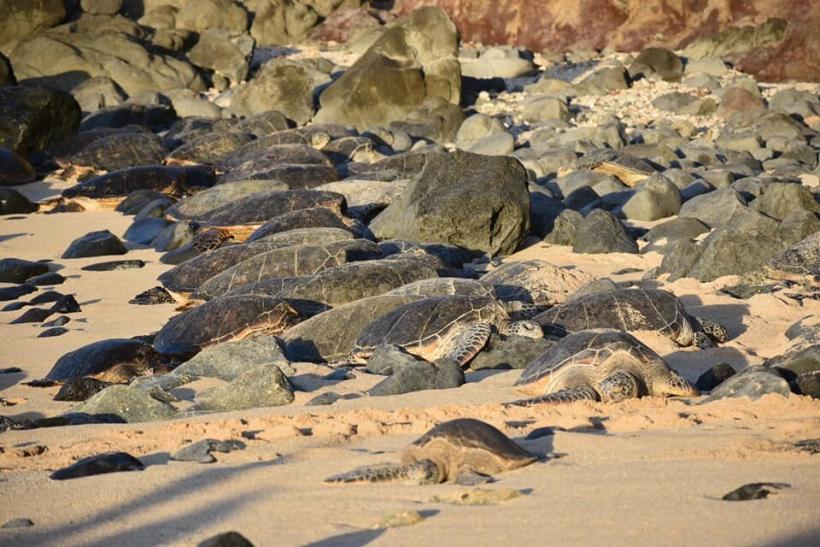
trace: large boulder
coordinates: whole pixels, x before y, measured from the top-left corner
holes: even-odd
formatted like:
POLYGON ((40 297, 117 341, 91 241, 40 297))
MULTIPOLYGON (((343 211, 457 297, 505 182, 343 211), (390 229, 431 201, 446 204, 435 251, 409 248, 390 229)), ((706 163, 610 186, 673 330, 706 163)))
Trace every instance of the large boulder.
POLYGON ((385 32, 349 70, 325 90, 320 98, 321 108, 316 118, 316 122, 328 122, 354 126, 360 130, 408 119, 428 97, 439 97, 454 104, 459 104, 461 92, 461 73, 458 58, 459 36, 454 24, 440 8, 426 7, 413 12, 407 20, 385 32))
POLYGON ((59 142, 77 131, 81 117, 81 109, 72 96, 67 93, 42 87, 7 86, 0 89, 0 145, 10 148, 20 155, 26 156, 32 152, 44 149, 59 142))
POLYGON ((198 0, 185 2, 175 16, 176 28, 189 30, 201 33, 214 29, 221 29, 235 33, 241 33, 247 30, 249 15, 242 5, 232 0, 198 0))
POLYGON ((3 0, 0 4, 0 49, 7 53, 10 46, 16 42, 25 38, 30 35, 53 27, 63 21, 67 14, 67 2, 63 0, 3 0))
POLYGON ((136 38, 120 32, 90 33, 60 33, 56 31, 37 35, 19 44, 9 55, 17 79, 21 82, 26 80, 47 82, 49 86, 69 91, 85 81, 96 76, 107 76, 113 80, 130 96, 145 92, 152 92, 183 88, 201 91, 206 88, 197 70, 187 62, 149 50, 136 38))
POLYGON ((238 116, 250 116, 275 109, 300 125, 305 124, 313 115, 313 79, 303 65, 285 60, 273 60, 265 64, 249 82, 244 83, 237 88, 231 102, 230 110, 238 116))
POLYGON ((0 54, 0 87, 10 85, 14 85, 16 81, 10 64, 6 57, 0 54))
POLYGON ((188 53, 188 58, 190 62, 199 67, 209 69, 233 82, 239 82, 245 79, 248 73, 255 44, 253 38, 246 33, 235 34, 225 29, 210 29, 200 34, 199 41, 188 53))
POLYGON ((252 15, 251 34, 260 46, 286 45, 297 42, 304 38, 319 21, 319 15, 303 1, 287 0, 272 1, 268 0, 245 0, 244 5, 252 15))
POLYGON ((450 153, 439 151, 428 155, 421 173, 409 183, 403 194, 374 219, 369 226, 380 239, 401 239, 421 242, 454 244, 471 250, 478 250, 492 254, 508 254, 514 252, 528 234, 530 227, 530 204, 526 169, 512 157, 478 155, 461 151, 450 153))

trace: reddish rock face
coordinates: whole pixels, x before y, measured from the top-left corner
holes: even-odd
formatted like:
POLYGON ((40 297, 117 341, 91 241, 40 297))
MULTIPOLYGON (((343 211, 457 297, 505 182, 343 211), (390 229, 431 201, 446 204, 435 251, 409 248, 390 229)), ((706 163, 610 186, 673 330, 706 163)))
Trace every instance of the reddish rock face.
POLYGON ((463 40, 491 44, 507 44, 523 46, 536 51, 562 51, 610 47, 622 51, 636 51, 648 46, 657 46, 675 49, 683 48, 699 38, 708 36, 732 27, 757 26, 774 17, 788 21, 788 27, 783 40, 748 52, 727 57, 740 68, 765 81, 797 80, 820 81, 820 2, 813 0, 434 0, 396 0, 396 9, 405 14, 420 5, 435 3, 445 9, 455 21, 463 40))

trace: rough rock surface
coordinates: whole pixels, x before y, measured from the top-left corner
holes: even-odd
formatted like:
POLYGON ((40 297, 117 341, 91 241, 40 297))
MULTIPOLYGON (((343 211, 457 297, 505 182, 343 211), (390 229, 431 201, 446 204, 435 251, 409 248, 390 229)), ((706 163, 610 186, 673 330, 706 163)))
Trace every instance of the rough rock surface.
POLYGON ((522 243, 530 229, 530 206, 526 170, 515 160, 508 157, 483 156, 460 151, 452 153, 438 152, 429 156, 419 176, 409 183, 404 193, 372 221, 370 228, 380 239, 404 239, 417 242, 454 244, 471 250, 480 250, 494 255, 511 253, 522 243))

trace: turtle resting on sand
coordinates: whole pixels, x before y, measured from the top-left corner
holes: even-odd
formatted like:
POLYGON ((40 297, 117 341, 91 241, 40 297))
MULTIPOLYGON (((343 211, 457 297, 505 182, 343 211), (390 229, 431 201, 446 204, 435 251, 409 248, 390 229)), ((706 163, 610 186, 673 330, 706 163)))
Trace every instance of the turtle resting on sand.
POLYGON ((470 477, 477 475, 489 476, 528 465, 536 461, 538 457, 521 447, 493 426, 475 419, 463 418, 453 420, 437 425, 411 444, 403 453, 401 464, 387 463, 361 467, 345 473, 329 477, 324 481, 334 483, 404 481, 414 484, 438 484, 446 481, 469 482, 470 477))
POLYGON ((352 355, 352 363, 363 363, 371 356, 378 345, 387 344, 400 346, 408 352, 432 362, 440 358, 448 358, 463 367, 484 347, 494 326, 503 335, 515 335, 538 339, 544 336, 539 324, 529 321, 511 321, 503 306, 493 298, 462 296, 436 296, 403 305, 369 323, 357 340, 352 355))
MULTIPOLYGON (((629 187, 633 187, 657 171, 650 163, 636 157, 613 149, 604 148, 589 152, 575 162, 574 170, 584 169, 614 176, 629 187)), ((565 174, 570 171, 561 171, 559 175, 565 174)))
POLYGON ((626 332, 612 329, 583 330, 567 336, 530 363, 522 373, 515 385, 523 392, 536 397, 507 404, 525 406, 540 403, 555 403, 588 400, 611 402, 648 395, 681 396, 699 396, 699 391, 685 379, 669 368, 663 359, 648 347, 626 332))
POLYGON ((655 289, 617 289, 591 294, 576 298, 539 314, 533 318, 548 333, 564 334, 594 328, 613 328, 628 331, 645 330, 656 331, 668 336, 679 346, 688 346, 694 344, 702 348, 714 347, 715 343, 727 341, 726 329, 715 322, 690 316, 679 299, 669 292, 655 289))

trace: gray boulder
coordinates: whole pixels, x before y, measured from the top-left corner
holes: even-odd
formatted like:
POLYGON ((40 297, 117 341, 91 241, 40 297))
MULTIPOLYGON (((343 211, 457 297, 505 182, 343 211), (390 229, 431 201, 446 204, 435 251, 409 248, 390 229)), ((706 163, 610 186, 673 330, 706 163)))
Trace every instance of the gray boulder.
POLYGON ((123 385, 114 385, 102 390, 73 409, 72 412, 85 413, 92 415, 102 414, 115 415, 129 423, 144 422, 170 419, 176 417, 178 412, 171 404, 165 401, 163 394, 152 390, 138 389, 123 385))
MULTIPOLYGON (((391 367, 389 376, 368 391, 370 396, 381 396, 394 395, 424 390, 437 389, 451 389, 464 384, 465 380, 464 373, 456 363, 444 360, 440 362, 432 363, 418 359, 406 353, 403 358, 394 354, 388 362, 391 367)), ((382 368, 380 373, 386 373, 386 369, 382 368)), ((378 368, 378 364, 373 366, 378 368)))
POLYGON ((106 230, 102 230, 89 233, 73 241, 69 246, 67 250, 63 253, 62 258, 78 258, 111 255, 117 255, 126 254, 127 250, 117 236, 106 230))
POLYGON ((9 148, 0 145, 0 186, 13 186, 32 182, 38 177, 35 169, 29 162, 9 148))
POLYGON ((508 254, 514 252, 527 236, 530 228, 530 203, 526 171, 517 160, 507 157, 483 156, 460 151, 452 153, 435 152, 428 155, 421 173, 409 183, 403 194, 373 220, 369 228, 381 239, 403 239, 417 242, 454 244, 471 250, 479 250, 492 254, 508 254))
POLYGON ((196 397, 193 410, 203 410, 220 411, 241 410, 260 407, 282 406, 293 402, 294 396, 292 387, 286 376, 278 366, 271 364, 265 364, 252 367, 243 372, 233 380, 196 397))
POLYGON ((213 29, 221 29, 235 33, 242 33, 248 29, 249 15, 241 3, 237 3, 232 0, 198 0, 194 2, 183 2, 181 8, 176 14, 175 20, 177 28, 203 33, 213 29))
POLYGON ((641 183, 634 195, 623 205, 622 210, 625 217, 634 220, 653 221, 675 215, 680 211, 682 201, 680 192, 676 186, 661 175, 653 175, 641 183))
POLYGON ((9 62, 4 55, 0 54, 0 87, 12 85, 16 84, 16 80, 13 73, 12 68, 9 62))
POLYGON ((37 35, 21 43, 11 52, 10 57, 15 74, 19 81, 30 80, 47 82, 50 86, 69 91, 86 80, 98 76, 106 76, 112 79, 130 96, 145 92, 151 92, 182 88, 189 88, 196 91, 204 90, 204 83, 196 69, 188 63, 170 56, 150 51, 137 39, 121 32, 91 33, 68 33, 51 32, 37 35))
POLYGON ((231 101, 230 110, 235 114, 241 116, 250 116, 272 110, 276 110, 300 125, 307 123, 314 115, 313 100, 313 91, 314 81, 303 65, 285 60, 272 60, 263 65, 252 80, 242 84, 237 88, 231 101))
POLYGON ((423 7, 411 13, 406 21, 387 30, 359 60, 337 80, 325 89, 320 98, 321 108, 314 121, 344 124, 363 130, 376 126, 386 126, 392 121, 405 120, 418 109, 427 97, 439 97, 456 105, 460 103, 461 87, 461 71, 457 56, 459 39, 455 26, 442 9, 435 7, 423 7))
POLYGON ((599 69, 595 71, 581 81, 577 86, 581 94, 598 95, 605 95, 612 91, 627 89, 631 86, 631 80, 625 68, 620 66, 599 69))
POLYGON ((565 101, 556 97, 544 96, 535 96, 525 101, 522 106, 521 116, 526 120, 530 122, 547 122, 555 120, 569 121, 570 117, 569 109, 565 101))
POLYGON ((727 223, 737 214, 742 214, 749 210, 743 197, 733 188, 725 188, 696 196, 682 205, 679 212, 680 217, 696 218, 712 228, 719 227, 727 223))
POLYGON ((29 199, 19 192, 13 189, 0 187, 0 215, 21 214, 31 213, 37 211, 39 207, 36 203, 32 203, 29 199))
POLYGON ((113 15, 118 13, 122 8, 123 4, 123 0, 80 0, 81 7, 84 12, 96 15, 113 15))
POLYGON ((596 209, 589 213, 580 224, 573 246, 573 252, 584 253, 606 253, 613 252, 638 253, 638 246, 635 240, 629 236, 621 222, 609 212, 602 209, 596 209))
POLYGON ((320 15, 305 2, 294 1, 244 0, 244 5, 252 15, 251 34, 259 46, 287 45, 299 42, 305 38, 312 28, 316 26, 320 19, 320 15))
POLYGON ((188 53, 188 58, 191 63, 201 68, 209 69, 233 82, 241 82, 247 77, 251 58, 253 54, 255 43, 254 39, 247 33, 236 34, 224 29, 214 28, 201 33, 197 43, 188 53))
POLYGON ((87 80, 71 90, 71 93, 79 104, 83 112, 88 113, 93 113, 103 108, 115 106, 119 105, 126 101, 127 97, 125 93, 115 81, 106 76, 99 76, 87 80))
POLYGON ((552 230, 543 240, 547 243, 558 245, 574 245, 579 228, 585 219, 582 214, 572 209, 564 209, 555 220, 552 230))
POLYGON ((533 360, 552 346, 555 342, 545 339, 533 339, 515 336, 503 337, 493 332, 485 347, 469 364, 469 368, 474 371, 488 369, 506 368, 513 369, 523 369, 533 360))
POLYGON ((657 78, 672 82, 676 82, 680 80, 684 72, 684 65, 682 59, 673 52, 665 48, 651 47, 643 50, 631 64, 628 71, 630 77, 634 80, 641 77, 648 78, 657 78))
POLYGON ((513 152, 515 145, 514 137, 508 133, 499 119, 478 113, 466 118, 459 128, 456 137, 456 146, 460 149, 478 154, 491 155, 505 155, 513 152))
MULTIPOLYGON (((71 4, 63 0, 4 0, 0 9, 0 46, 7 46, 32 34, 52 28, 64 20, 68 14, 67 7, 71 4)), ((4 52, 7 47, 3 47, 4 52)))
POLYGON ((782 220, 792 213, 801 210, 820 214, 820 205, 808 187, 799 184, 785 183, 775 183, 764 186, 762 194, 751 203, 750 207, 771 217, 782 220))
POLYGON ((759 366, 749 366, 745 370, 730 377, 718 386, 701 404, 727 398, 747 397, 751 400, 755 400, 765 395, 774 393, 787 397, 792 394, 787 381, 775 371, 759 366))

